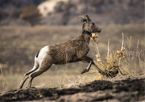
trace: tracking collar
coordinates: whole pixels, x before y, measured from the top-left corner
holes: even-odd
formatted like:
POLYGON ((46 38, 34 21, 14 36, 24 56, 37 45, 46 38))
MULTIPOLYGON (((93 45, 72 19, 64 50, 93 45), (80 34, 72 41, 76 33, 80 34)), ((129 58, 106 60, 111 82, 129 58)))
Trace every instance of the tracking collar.
POLYGON ((92 33, 88 31, 84 30, 81 32, 89 35, 92 36, 92 33))

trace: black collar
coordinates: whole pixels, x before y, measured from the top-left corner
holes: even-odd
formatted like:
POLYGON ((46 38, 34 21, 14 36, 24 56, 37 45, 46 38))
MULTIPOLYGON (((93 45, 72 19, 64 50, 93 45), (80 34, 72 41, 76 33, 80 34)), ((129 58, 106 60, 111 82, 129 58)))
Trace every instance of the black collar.
POLYGON ((92 33, 88 31, 84 30, 81 32, 89 35, 92 36, 92 33))

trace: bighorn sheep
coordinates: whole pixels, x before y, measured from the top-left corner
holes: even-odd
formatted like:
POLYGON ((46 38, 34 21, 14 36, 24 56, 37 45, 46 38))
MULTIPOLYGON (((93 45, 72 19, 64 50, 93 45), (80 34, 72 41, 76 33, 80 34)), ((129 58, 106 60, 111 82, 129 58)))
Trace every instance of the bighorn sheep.
POLYGON ((34 65, 33 69, 28 72, 25 74, 23 79, 21 83, 20 84, 19 88, 22 88, 25 82, 29 77, 30 79, 28 86, 30 89, 32 81, 36 76, 38 76, 50 68, 52 64, 56 64, 56 65, 69 63, 81 61, 85 61, 89 63, 88 67, 87 68, 83 70, 81 74, 88 72, 92 64, 96 66, 97 70, 102 74, 106 74, 104 72, 95 65, 93 59, 87 56, 87 52, 88 53, 90 49, 89 48, 90 37, 92 36, 92 32, 93 33, 101 32, 101 29, 99 27, 95 26, 94 22, 90 19, 88 15, 84 16, 78 16, 82 18, 83 25, 82 28, 82 32, 81 36, 78 37, 74 39, 69 40, 66 42, 58 44, 52 45, 48 45, 44 47, 36 54, 35 59, 34 65))

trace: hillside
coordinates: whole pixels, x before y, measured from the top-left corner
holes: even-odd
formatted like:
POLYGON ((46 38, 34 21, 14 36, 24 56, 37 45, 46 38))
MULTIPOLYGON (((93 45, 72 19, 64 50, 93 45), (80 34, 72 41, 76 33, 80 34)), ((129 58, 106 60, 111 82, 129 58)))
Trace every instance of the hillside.
MULTIPOLYGON (((54 5, 54 10, 52 10, 56 12, 48 12, 48 16, 42 21, 44 24, 54 25, 58 24, 59 25, 75 25, 79 24, 79 21, 77 20, 77 16, 87 14, 89 14, 96 23, 101 24, 119 24, 138 23, 142 23, 145 21, 143 20, 144 14, 144 2, 143 0, 137 1, 139 0, 127 0, 123 1, 117 0, 73 0, 71 1, 62 3, 62 1, 57 3, 55 7, 54 5), (51 22, 49 21, 50 19, 51 21, 51 22)), ((48 6, 49 8, 49 5, 48 6)))
POLYGON ((0 0, 1 3, 0 8, 0 17, 1 25, 29 25, 28 23, 18 19, 23 9, 24 8, 33 5, 38 6, 38 7, 40 10, 40 12, 43 16, 43 20, 37 24, 44 25, 78 25, 80 21, 77 18, 77 16, 87 14, 91 16, 94 22, 95 22, 99 24, 143 24, 144 20, 144 0, 121 0, 123 1, 117 0, 68 0, 70 1, 64 0, 48 0, 46 1, 42 0, 38 2, 38 0, 29 2, 31 0, 12 0, 8 2, 4 2, 3 0, 0 0))

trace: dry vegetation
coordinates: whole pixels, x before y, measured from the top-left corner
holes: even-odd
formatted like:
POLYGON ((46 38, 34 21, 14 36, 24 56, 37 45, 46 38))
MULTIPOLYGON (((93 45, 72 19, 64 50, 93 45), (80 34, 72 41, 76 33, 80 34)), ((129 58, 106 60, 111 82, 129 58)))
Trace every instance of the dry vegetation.
MULTIPOLYGON (((121 40, 122 42, 121 33, 123 32, 125 36, 124 44, 126 48, 124 52, 125 58, 121 63, 121 68, 125 69, 128 73, 128 75, 123 76, 119 74, 115 77, 111 79, 104 79, 97 71, 93 66, 88 73, 82 75, 80 74, 83 69, 87 67, 87 64, 81 62, 69 64, 58 66, 53 65, 48 71, 34 80, 33 86, 38 88, 39 87, 44 88, 48 87, 50 88, 57 87, 62 88, 70 85, 71 86, 82 83, 82 84, 94 81, 95 80, 111 80, 109 81, 121 80, 134 77, 138 77, 145 73, 144 68, 145 47, 144 44, 145 39, 144 38, 144 30, 143 25, 101 25, 102 31, 99 35, 99 39, 98 44, 99 51, 104 61, 107 61, 105 59, 107 55, 108 47, 108 39, 110 39, 110 56, 108 57, 114 58, 113 51, 119 50, 121 46, 121 40)), ((0 93, 6 93, 7 91, 15 89, 18 85, 23 76, 24 73, 31 69, 33 65, 33 58, 35 54, 39 49, 48 44, 53 44, 66 41, 66 40, 77 37, 81 34, 81 26, 74 26, 76 27, 68 26, 38 26, 31 28, 32 27, 14 26, 15 27, 9 26, 4 27, 0 27, 0 42, 1 40, 0 47, 0 84, 0 93)), ((92 40, 90 44, 91 50, 89 55, 95 58, 96 53, 95 44, 92 40)))
POLYGON ((108 39, 108 48, 107 55, 105 60, 103 60, 102 56, 100 54, 99 49, 97 44, 97 40, 94 38, 98 38, 98 36, 94 36, 93 35, 92 40, 95 41, 96 49, 97 54, 96 55, 95 64, 105 72, 104 78, 105 77, 112 77, 112 78, 116 76, 117 76, 118 73, 122 73, 120 74, 125 75, 129 74, 124 70, 122 72, 121 67, 121 60, 124 60, 125 57, 123 51, 125 50, 124 43, 124 35, 122 32, 122 41, 121 50, 118 50, 112 53, 110 53, 110 47, 109 43, 110 43, 108 39))

